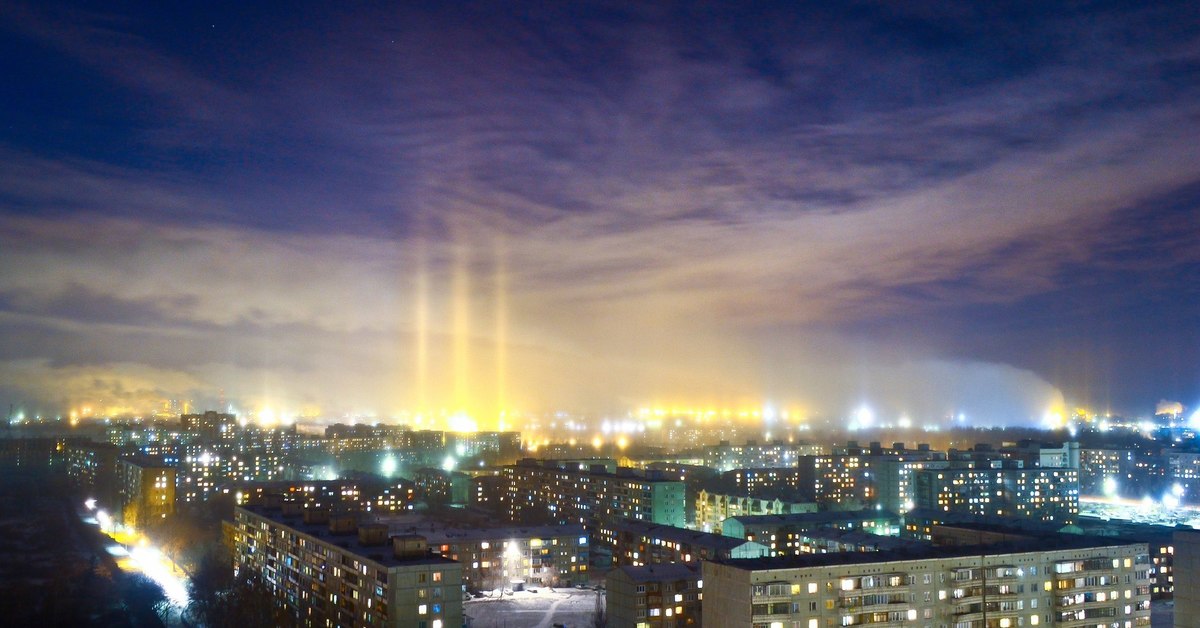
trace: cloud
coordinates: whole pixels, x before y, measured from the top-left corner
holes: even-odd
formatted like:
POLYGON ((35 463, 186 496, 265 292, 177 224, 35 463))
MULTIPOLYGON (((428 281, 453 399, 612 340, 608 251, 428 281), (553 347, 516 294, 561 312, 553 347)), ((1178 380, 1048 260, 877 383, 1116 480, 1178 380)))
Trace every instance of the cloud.
MULTIPOLYGON (((138 364, 174 375, 174 386, 333 408, 398 409, 418 402, 453 405, 464 371, 480 408, 504 399, 528 408, 617 407, 656 397, 745 401, 772 395, 840 413, 868 395, 882 407, 937 417, 982 398, 973 414, 1023 422, 1059 397, 1051 371, 1005 352, 963 354, 974 332, 964 312, 1004 311, 1037 320, 1029 303, 1073 290, 1083 276, 1121 275, 1130 293, 1200 260, 1184 217, 1194 209, 1200 106, 1194 82, 1178 80, 1200 57, 1194 33, 1145 36, 1178 19, 1170 7, 1077 16, 1003 11, 983 22, 972 12, 870 6, 851 13, 804 6, 751 19, 736 7, 721 8, 722 19, 633 7, 606 10, 580 5, 515 14, 486 8, 321 15, 321 36, 296 27, 314 8, 284 17, 251 54, 170 23, 154 35, 145 19, 19 9, 9 27, 63 55, 73 56, 99 80, 144 99, 144 110, 126 119, 128 147, 61 153, 13 140, 0 147, 0 336, 10 368, 75 382, 70 370, 138 364), (902 340, 872 331, 891 326, 907 331, 902 340), (466 345, 471 365, 454 366, 466 345), (201 65, 192 48, 212 53, 201 65)), ((229 27, 253 41, 253 19, 229 27)))

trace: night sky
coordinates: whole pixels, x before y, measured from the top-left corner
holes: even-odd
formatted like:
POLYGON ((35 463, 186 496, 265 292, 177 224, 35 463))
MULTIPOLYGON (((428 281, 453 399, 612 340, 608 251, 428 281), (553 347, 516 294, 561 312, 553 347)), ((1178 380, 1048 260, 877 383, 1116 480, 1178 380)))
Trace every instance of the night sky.
POLYGON ((486 423, 499 409, 621 412, 645 406, 793 408, 807 415, 842 416, 867 403, 882 417, 937 418, 961 413, 978 423, 1029 423, 1058 405, 1146 415, 1162 398, 1200 406, 1200 16, 1194 2, 862 3, 306 3, 0 3, 0 403, 49 414, 83 406, 142 413, 169 398, 329 414, 443 409, 470 411, 486 423))

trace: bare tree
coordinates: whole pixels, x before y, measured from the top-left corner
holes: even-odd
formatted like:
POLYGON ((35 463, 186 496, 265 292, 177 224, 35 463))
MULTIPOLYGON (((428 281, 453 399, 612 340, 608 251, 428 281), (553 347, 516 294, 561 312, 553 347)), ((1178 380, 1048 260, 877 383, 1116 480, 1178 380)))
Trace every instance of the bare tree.
POLYGON ((606 628, 607 624, 606 608, 604 594, 598 591, 597 590, 595 600, 595 611, 594 609, 592 624, 593 628, 606 628))

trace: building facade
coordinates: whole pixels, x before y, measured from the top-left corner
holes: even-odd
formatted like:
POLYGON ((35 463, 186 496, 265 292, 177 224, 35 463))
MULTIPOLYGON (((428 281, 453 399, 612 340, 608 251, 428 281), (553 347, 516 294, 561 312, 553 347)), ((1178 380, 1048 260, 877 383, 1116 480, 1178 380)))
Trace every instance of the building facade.
POLYGON ((697 498, 695 523, 698 528, 721 535, 722 523, 726 518, 770 514, 791 514, 818 511, 818 504, 814 502, 800 501, 790 498, 786 492, 777 490, 766 490, 733 494, 723 491, 702 489, 697 498))
POLYGON ((835 626, 899 626, 981 628, 1030 626, 1135 628, 1150 626, 1150 561, 1145 544, 1109 545, 1104 540, 1078 538, 1040 540, 1020 549, 982 553, 978 547, 930 549, 926 555, 888 552, 740 561, 733 560, 703 563, 705 595, 702 612, 703 624, 711 626, 745 626, 755 628, 831 628, 835 626))
POLYGON ((703 598, 703 590, 699 564, 656 564, 641 566, 625 566, 610 571, 606 577, 606 613, 607 625, 611 628, 682 628, 700 625, 701 606, 703 598))
POLYGON ((648 564, 685 563, 722 558, 750 558, 770 556, 770 550, 762 544, 732 537, 683 528, 627 519, 601 523, 596 529, 596 537, 606 548, 611 547, 614 564, 635 566, 648 564))
POLYGON ((413 481, 421 495, 428 501, 446 504, 464 504, 468 502, 471 494, 471 477, 465 473, 437 468, 424 467, 414 472, 413 481))
POLYGON ((942 469, 923 469, 915 473, 916 508, 1003 518, 1011 517, 1065 526, 1075 523, 1079 510, 1078 470, 1070 468, 1024 468, 997 461, 997 465, 981 468, 973 464, 942 469))
POLYGON ((176 503, 176 468, 143 456, 118 460, 118 476, 120 496, 120 512, 126 525, 141 529, 153 521, 162 519, 174 512, 176 503))
POLYGON ((683 482, 662 479, 654 474, 638 474, 628 470, 612 473, 596 468, 584 470, 575 465, 561 465, 556 461, 539 461, 525 460, 520 464, 503 467, 503 476, 506 480, 506 513, 510 521, 521 522, 576 523, 593 526, 601 522, 625 518, 681 527, 685 526, 685 487, 683 482))
POLYGON ((461 563, 463 583, 471 590, 495 590, 517 583, 555 587, 588 584, 590 539, 587 530, 581 525, 551 526, 499 526, 461 527, 433 521, 417 523, 389 522, 386 518, 378 520, 389 525, 390 534, 416 535, 426 539, 431 552, 461 563))
POLYGON ((386 524, 359 524, 353 519, 312 510, 299 517, 260 507, 236 507, 232 535, 237 569, 256 573, 304 626, 379 626, 399 628, 457 628, 463 624, 461 564, 430 553, 423 537, 389 536, 386 524))

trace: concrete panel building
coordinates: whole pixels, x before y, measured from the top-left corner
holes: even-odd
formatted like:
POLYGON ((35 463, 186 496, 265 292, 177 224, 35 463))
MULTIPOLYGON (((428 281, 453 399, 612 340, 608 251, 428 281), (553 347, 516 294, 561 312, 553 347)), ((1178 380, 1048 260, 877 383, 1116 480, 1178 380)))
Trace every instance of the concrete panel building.
POLYGON ((702 613, 703 625, 756 628, 829 628, 835 626, 954 626, 960 628, 990 628, 1027 626, 1136 628, 1150 626, 1151 564, 1146 544, 1115 544, 1105 539, 1064 535, 1020 544, 926 549, 919 551, 816 555, 770 559, 712 561, 703 564, 704 599, 702 613))
POLYGON ((237 568, 257 572, 271 590, 286 603, 303 626, 379 626, 399 628, 457 628, 463 624, 461 564, 430 553, 425 538, 417 536, 390 536, 386 524, 368 523, 359 525, 354 515, 332 515, 322 510, 306 510, 303 514, 285 515, 283 511, 259 507, 236 507, 232 532, 237 568))
POLYGON ((610 571, 606 578, 606 616, 608 628, 680 628, 699 625, 703 595, 700 567, 698 563, 686 564, 681 563, 622 567, 610 571))
POLYGON ((515 582, 552 587, 588 584, 590 574, 588 570, 590 542, 589 534, 582 525, 550 526, 459 526, 440 521, 425 520, 420 522, 382 517, 376 521, 388 525, 390 534, 425 537, 431 552, 462 563, 463 583, 470 589, 490 590, 505 587, 515 582))
POLYGON ((145 456, 118 460, 117 467, 120 501, 120 512, 126 525, 141 529, 153 521, 162 519, 174 512, 176 503, 176 468, 145 456))
POLYGON ((683 562, 688 563, 696 561, 723 558, 747 558, 771 556, 771 550, 764 545, 751 541, 684 528, 656 524, 626 519, 600 525, 595 534, 606 546, 611 547, 614 565, 638 565, 683 562))
POLYGON ((1175 628, 1192 628, 1200 615, 1200 530, 1179 530, 1174 533, 1174 576, 1175 628))
POLYGON ((727 490, 702 489, 697 497, 695 526, 705 531, 721 534, 723 520, 732 517, 775 514, 789 514, 811 512, 817 512, 818 506, 817 502, 798 499, 795 491, 772 489, 731 492, 727 490))
POLYGON ((598 465, 586 469, 559 461, 545 461, 523 460, 521 464, 503 467, 503 476, 508 483, 505 498, 506 514, 512 522, 576 523, 593 526, 601 522, 627 518, 680 527, 685 526, 685 486, 683 482, 665 479, 655 472, 637 473, 630 469, 618 469, 618 473, 610 473, 598 465))

